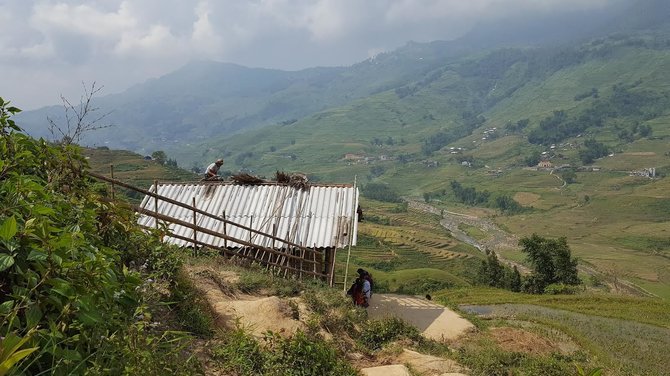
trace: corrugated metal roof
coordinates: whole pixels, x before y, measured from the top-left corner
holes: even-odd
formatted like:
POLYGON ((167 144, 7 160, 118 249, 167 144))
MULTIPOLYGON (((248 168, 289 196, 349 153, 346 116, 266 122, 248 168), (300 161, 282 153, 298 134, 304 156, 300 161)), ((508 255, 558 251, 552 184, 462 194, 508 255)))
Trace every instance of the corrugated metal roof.
MULTIPOLYGON (((358 189, 352 186, 336 185, 311 185, 308 190, 301 190, 289 186, 273 184, 261 185, 237 185, 226 183, 199 183, 183 184, 158 184, 158 195, 189 205, 195 197, 195 207, 218 217, 225 215, 228 220, 268 234, 274 234, 278 237, 306 247, 332 247, 341 248, 348 245, 351 237, 352 245, 356 245, 357 233, 356 208, 358 204, 358 189), (349 229, 353 223, 353 232, 349 229)), ((282 248, 280 241, 228 224, 225 229, 227 235, 264 247, 282 248)), ((189 223, 193 223, 194 211, 159 199, 157 212, 189 223)), ((197 225, 224 234, 224 223, 221 221, 196 213, 197 225)), ((207 234, 197 233, 197 240, 216 246, 224 246, 224 240, 207 234)), ((176 235, 192 238, 194 230, 180 225, 170 224, 170 230, 176 235)), ((155 227, 155 219, 148 215, 141 215, 138 222, 141 226, 155 227)), ((154 197, 145 196, 141 204, 145 210, 155 211, 154 197)), ((186 241, 170 238, 171 242, 180 245, 190 245, 186 241)), ((235 247, 240 245, 229 241, 226 246, 235 247)), ((153 185, 150 191, 155 192, 153 185)))

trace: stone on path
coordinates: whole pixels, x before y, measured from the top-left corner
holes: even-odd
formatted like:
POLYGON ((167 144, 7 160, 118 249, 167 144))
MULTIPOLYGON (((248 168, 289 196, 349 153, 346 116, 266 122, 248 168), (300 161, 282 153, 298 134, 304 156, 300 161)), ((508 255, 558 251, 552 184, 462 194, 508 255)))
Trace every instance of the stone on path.
POLYGON ((411 374, 405 365, 387 365, 383 366, 373 367, 361 369, 361 373, 365 376, 411 376, 411 374))

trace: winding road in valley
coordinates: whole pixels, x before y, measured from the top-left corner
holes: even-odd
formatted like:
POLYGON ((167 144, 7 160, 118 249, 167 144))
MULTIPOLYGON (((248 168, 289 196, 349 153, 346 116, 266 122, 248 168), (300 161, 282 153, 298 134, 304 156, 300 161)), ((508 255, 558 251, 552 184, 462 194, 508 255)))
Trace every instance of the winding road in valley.
POLYGON ((473 246, 483 252, 487 249, 495 251, 499 259, 506 264, 512 266, 516 266, 521 273, 530 273, 528 268, 516 262, 503 258, 499 251, 505 249, 514 249, 518 247, 518 238, 504 231, 489 219, 481 218, 474 216, 439 209, 426 203, 414 200, 408 200, 408 204, 411 208, 425 212, 434 214, 441 215, 440 224, 445 228, 450 231, 454 238, 460 241, 473 246), (478 240, 470 236, 459 228, 460 223, 475 227, 487 234, 486 239, 478 240))
MULTIPOLYGON (((408 200, 408 204, 411 208, 425 212, 443 216, 440 223, 443 227, 450 231, 454 238, 471 245, 483 252, 487 249, 495 251, 500 261, 510 266, 516 266, 519 271, 523 274, 530 274, 531 270, 527 267, 518 263, 504 258, 499 251, 506 249, 513 249, 518 248, 518 237, 504 231, 489 219, 448 211, 443 211, 428 204, 417 200, 408 200), (473 238, 459 228, 461 223, 478 228, 488 235, 486 239, 478 240, 473 238)), ((609 285, 610 290, 632 295, 657 297, 656 295, 631 282, 621 278, 614 278, 614 280, 603 282, 609 285)), ((582 263, 578 267, 579 272, 589 275, 603 276, 603 274, 595 269, 582 263)))

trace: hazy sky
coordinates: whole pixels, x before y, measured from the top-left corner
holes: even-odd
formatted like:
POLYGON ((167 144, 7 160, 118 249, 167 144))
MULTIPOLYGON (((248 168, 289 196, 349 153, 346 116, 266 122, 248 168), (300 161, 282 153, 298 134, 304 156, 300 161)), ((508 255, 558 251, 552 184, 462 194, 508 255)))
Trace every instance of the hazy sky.
POLYGON ((249 66, 288 69, 292 70, 315 66, 349 65, 384 51, 392 50, 410 41, 450 40, 461 36, 479 22, 509 16, 598 8, 605 6, 613 0, 131 0, 36 0, 0 0, 0 96, 25 109, 59 103, 60 93, 78 102, 82 81, 105 85, 104 94, 118 92, 136 83, 165 74, 192 60, 208 59, 231 62, 249 66))

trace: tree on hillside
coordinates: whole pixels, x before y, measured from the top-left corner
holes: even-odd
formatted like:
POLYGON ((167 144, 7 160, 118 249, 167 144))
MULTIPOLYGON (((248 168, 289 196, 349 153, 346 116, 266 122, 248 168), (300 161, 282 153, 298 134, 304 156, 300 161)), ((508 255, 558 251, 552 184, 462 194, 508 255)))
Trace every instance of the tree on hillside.
POLYGON ((605 156, 609 153, 609 149, 602 143, 595 140, 593 138, 585 140, 584 145, 585 148, 579 151, 579 156, 584 164, 590 164, 594 162, 598 158, 605 156))
POLYGON ((576 182, 576 172, 572 169, 566 169, 562 171, 560 175, 563 180, 568 184, 571 184, 576 182))
POLYGON ((527 259, 533 267, 533 272, 529 279, 526 281, 525 290, 532 293, 543 293, 546 287, 551 284, 556 284, 577 285, 581 283, 577 273, 577 260, 572 258, 570 249, 565 238, 552 239, 544 238, 534 233, 532 236, 521 239, 519 244, 523 246, 522 252, 526 254, 527 259))
POLYGON ((388 185, 380 183, 370 183, 362 187, 362 193, 365 197, 376 200, 380 201, 389 202, 393 202, 397 203, 401 202, 399 195, 390 187, 388 185))
POLYGON ((644 124, 639 126, 638 131, 641 137, 650 137, 652 134, 652 128, 648 125, 644 124))
POLYGON ((481 284, 493 287, 502 288, 516 292, 521 292, 522 282, 521 276, 516 267, 510 268, 502 263, 500 261, 496 253, 487 249, 486 252, 487 256, 486 260, 482 260, 477 275, 477 282, 481 284))
POLYGON ((504 287, 504 281, 505 273, 504 266, 499 261, 496 253, 487 249, 486 251, 487 259, 482 261, 477 276, 478 283, 493 287, 504 287))
POLYGON ((533 167, 538 165, 538 164, 541 160, 541 155, 540 151, 536 150, 534 150, 531 154, 525 157, 524 160, 525 164, 529 167, 533 167))
POLYGON ((167 159, 167 155, 164 151, 160 150, 157 150, 159 151, 154 151, 151 155, 154 160, 161 164, 165 164, 168 158, 167 159))

